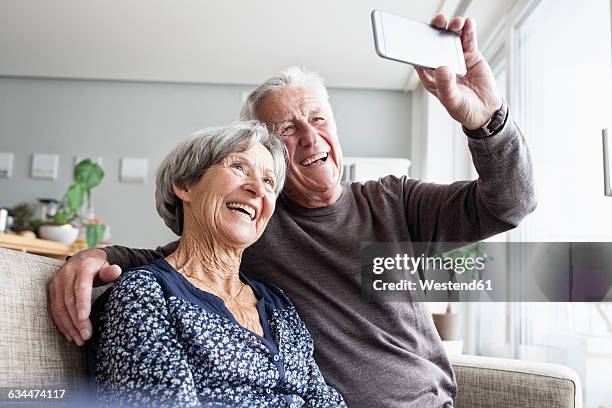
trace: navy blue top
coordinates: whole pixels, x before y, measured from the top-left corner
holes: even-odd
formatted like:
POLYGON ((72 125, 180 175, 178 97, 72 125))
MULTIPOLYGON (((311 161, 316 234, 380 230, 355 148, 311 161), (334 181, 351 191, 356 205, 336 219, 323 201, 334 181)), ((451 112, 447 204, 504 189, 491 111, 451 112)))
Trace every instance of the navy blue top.
POLYGON ((88 345, 88 357, 90 372, 97 382, 98 400, 105 405, 217 407, 345 407, 343 400, 338 392, 326 384, 313 358, 313 341, 292 303, 280 289, 251 279, 241 274, 240 279, 251 287, 258 300, 257 308, 264 333, 263 337, 240 326, 219 297, 198 289, 164 260, 160 259, 147 265, 125 272, 94 304, 92 310, 93 336, 88 345))

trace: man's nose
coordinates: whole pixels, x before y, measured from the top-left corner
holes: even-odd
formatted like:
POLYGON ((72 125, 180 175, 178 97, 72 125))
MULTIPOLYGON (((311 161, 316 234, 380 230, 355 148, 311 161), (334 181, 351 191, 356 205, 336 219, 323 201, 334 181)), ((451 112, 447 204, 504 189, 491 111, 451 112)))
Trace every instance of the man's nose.
POLYGON ((316 146, 319 140, 319 136, 316 128, 309 124, 305 126, 303 133, 300 138, 300 146, 305 147, 316 146))

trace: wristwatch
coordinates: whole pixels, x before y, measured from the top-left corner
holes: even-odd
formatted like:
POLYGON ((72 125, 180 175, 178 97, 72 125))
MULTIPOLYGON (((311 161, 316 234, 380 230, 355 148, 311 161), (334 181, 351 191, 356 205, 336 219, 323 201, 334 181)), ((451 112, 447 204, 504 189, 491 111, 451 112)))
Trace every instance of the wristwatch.
POLYGON ((492 136, 499 132, 504 126, 506 122, 508 115, 508 109, 506 101, 502 98, 502 106, 495 112, 490 120, 484 125, 478 129, 470 130, 462 126, 464 133, 468 136, 476 139, 480 139, 492 136))

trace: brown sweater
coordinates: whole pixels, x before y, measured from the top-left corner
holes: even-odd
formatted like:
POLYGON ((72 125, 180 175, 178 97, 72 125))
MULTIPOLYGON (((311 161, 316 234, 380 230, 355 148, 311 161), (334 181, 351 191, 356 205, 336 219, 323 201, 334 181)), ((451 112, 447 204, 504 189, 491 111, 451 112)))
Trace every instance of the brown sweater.
MULTIPOLYGON (((360 250, 365 242, 472 242, 514 228, 535 206, 531 161, 524 139, 514 122, 508 119, 499 133, 483 139, 469 139, 469 147, 480 179, 443 185, 390 176, 376 181, 343 185, 343 193, 337 202, 325 208, 307 209, 280 197, 274 215, 261 239, 244 252, 241 270, 253 278, 280 286, 293 301, 315 340, 315 357, 327 382, 343 395, 349 407, 449 407, 456 392, 456 383, 452 369, 426 306, 416 301, 385 303, 369 303, 360 297, 360 250)), ((109 262, 118 264, 124 269, 146 263, 175 251, 176 242, 154 250, 131 249, 117 246, 106 248, 109 262)))

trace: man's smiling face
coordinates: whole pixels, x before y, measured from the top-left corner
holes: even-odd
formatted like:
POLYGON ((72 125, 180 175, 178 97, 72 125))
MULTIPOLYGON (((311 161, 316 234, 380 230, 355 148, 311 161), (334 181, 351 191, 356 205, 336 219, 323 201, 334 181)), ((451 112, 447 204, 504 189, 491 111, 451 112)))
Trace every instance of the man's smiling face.
POLYGON ((336 131, 336 127, 331 108, 326 98, 320 93, 301 86, 290 86, 279 91, 270 93, 263 98, 257 109, 257 118, 267 124, 270 130, 283 140, 287 148, 289 161, 284 194, 297 203, 306 207, 319 207, 331 204, 337 200, 341 193, 342 154, 336 131))

